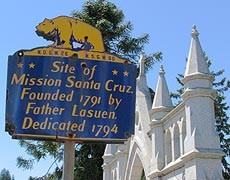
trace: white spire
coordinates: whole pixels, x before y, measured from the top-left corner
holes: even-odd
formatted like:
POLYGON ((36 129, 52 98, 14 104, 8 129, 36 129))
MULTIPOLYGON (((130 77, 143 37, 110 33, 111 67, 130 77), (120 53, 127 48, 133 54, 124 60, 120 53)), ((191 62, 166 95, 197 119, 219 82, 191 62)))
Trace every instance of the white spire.
POLYGON ((162 65, 161 65, 159 73, 158 81, 155 95, 154 100, 152 107, 152 109, 163 107, 164 108, 172 108, 173 106, 169 93, 168 87, 165 79, 165 73, 162 65))
POLYGON ((145 65, 144 64, 146 57, 147 56, 143 53, 142 53, 139 61, 140 67, 139 77, 140 76, 145 76, 145 71, 144 73, 145 66, 144 68, 145 65))
POLYGON ((210 73, 209 71, 207 62, 206 62, 204 54, 200 44, 199 39, 198 37, 199 33, 197 30, 195 25, 193 25, 192 30, 191 36, 192 36, 189 53, 186 67, 185 76, 185 77, 190 75, 200 73, 204 74, 208 74, 210 73))
POLYGON ((145 64, 146 56, 143 52, 140 57, 139 64, 140 69, 138 78, 137 79, 137 88, 142 91, 148 91, 147 80, 146 81, 146 76, 144 70, 145 72, 145 64))
POLYGON ((143 52, 140 57, 139 64, 139 69, 140 69, 138 78, 137 79, 137 83, 136 94, 137 100, 135 101, 141 101, 142 105, 141 103, 142 108, 143 106, 144 108, 146 104, 147 110, 150 110, 151 108, 151 99, 150 95, 149 88, 147 85, 147 81, 145 72, 145 64, 146 56, 143 52), (143 97, 145 98, 142 98, 143 97))

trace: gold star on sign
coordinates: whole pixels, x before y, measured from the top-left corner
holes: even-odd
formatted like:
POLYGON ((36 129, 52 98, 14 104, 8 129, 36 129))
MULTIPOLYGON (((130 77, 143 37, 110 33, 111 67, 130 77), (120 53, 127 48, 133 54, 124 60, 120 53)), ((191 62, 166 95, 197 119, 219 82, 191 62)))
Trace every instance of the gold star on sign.
POLYGON ((19 62, 17 65, 18 68, 22 68, 23 65, 22 62, 19 62))
POLYGON ((30 69, 34 69, 35 68, 35 64, 34 63, 30 63, 29 66, 30 69))
POLYGON ((129 72, 125 71, 123 72, 124 76, 127 76, 128 78, 129 72))
POLYGON ((118 71, 115 69, 112 71, 113 75, 118 75, 118 71))

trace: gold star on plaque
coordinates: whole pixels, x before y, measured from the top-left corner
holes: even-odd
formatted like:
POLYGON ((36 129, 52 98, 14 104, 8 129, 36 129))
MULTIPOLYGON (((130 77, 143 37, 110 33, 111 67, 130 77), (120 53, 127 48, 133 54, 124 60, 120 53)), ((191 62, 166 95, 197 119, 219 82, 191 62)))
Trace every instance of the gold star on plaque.
POLYGON ((124 70, 123 75, 128 77, 129 73, 130 72, 125 71, 124 70))
POLYGON ((115 69, 112 71, 113 75, 118 75, 118 71, 115 69))
POLYGON ((29 68, 32 69, 36 68, 35 67, 35 64, 33 62, 29 64, 29 68))
POLYGON ((22 62, 19 62, 17 65, 18 68, 22 68, 23 65, 22 62))

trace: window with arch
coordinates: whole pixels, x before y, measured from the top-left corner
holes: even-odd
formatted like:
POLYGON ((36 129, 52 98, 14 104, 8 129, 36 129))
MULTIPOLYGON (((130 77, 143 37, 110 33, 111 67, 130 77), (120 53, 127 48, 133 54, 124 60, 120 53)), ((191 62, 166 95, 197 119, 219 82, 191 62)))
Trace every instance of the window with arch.
POLYGON ((186 122, 184 118, 182 120, 182 133, 181 131, 182 139, 182 154, 184 154, 184 145, 186 134, 186 122))
POLYGON ((173 133, 174 131, 173 135, 174 137, 173 136, 174 144, 174 160, 175 160, 180 157, 180 138, 179 127, 177 123, 174 125, 174 129, 173 133))
POLYGON ((168 128, 165 132, 165 161, 166 165, 170 163, 172 160, 172 148, 171 137, 171 133, 169 129, 168 128))

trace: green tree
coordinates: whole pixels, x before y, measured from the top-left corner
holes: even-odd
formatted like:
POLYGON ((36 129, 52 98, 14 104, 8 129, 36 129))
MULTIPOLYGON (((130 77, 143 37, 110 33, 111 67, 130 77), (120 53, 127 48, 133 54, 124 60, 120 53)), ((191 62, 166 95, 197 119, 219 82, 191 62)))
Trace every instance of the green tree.
POLYGON ((14 180, 14 176, 11 176, 10 172, 8 171, 10 170, 6 170, 5 168, 1 170, 0 176, 0 180, 14 180))
POLYGON ((103 176, 102 168, 101 167, 103 163, 102 155, 104 154, 105 144, 84 144, 82 145, 78 145, 78 148, 76 148, 76 153, 75 172, 75 180, 101 180, 103 176))
POLYGON ((230 157, 230 139, 229 137, 230 133, 230 129, 229 118, 227 114, 228 109, 229 111, 229 106, 227 105, 225 93, 230 87, 230 81, 225 78, 225 77, 218 80, 217 82, 217 78, 224 74, 224 70, 221 70, 215 73, 213 71, 212 73, 216 81, 213 84, 213 85, 217 92, 217 96, 214 103, 215 111, 216 126, 216 130, 220 138, 220 145, 225 155, 222 159, 223 169, 223 177, 226 179, 230 179, 230 165, 228 161, 227 162, 227 157, 230 157))
MULTIPOLYGON (((73 11, 72 15, 76 18, 81 20, 95 27, 101 31, 102 35, 104 41, 105 51, 120 56, 129 60, 133 62, 138 62, 139 56, 144 50, 145 45, 149 42, 149 34, 144 34, 140 37, 132 37, 131 33, 133 29, 133 24, 129 21, 125 22, 125 16, 121 10, 117 8, 115 4, 112 3, 105 0, 88 0, 83 6, 81 11, 73 11)), ((150 69, 156 61, 162 60, 162 52, 155 52, 147 56, 146 62, 146 70, 150 69)))
MULTIPOLYGON (((229 106, 227 105, 225 93, 229 90, 230 86, 230 82, 227 78, 223 77, 224 70, 220 70, 216 72, 212 71, 211 73, 214 78, 213 85, 214 90, 216 90, 217 94, 217 96, 214 102, 215 116, 216 124, 215 122, 216 128, 216 130, 220 138, 220 145, 225 155, 222 159, 223 171, 222 171, 224 179, 230 179, 230 165, 226 158, 230 156, 230 145, 229 143, 230 139, 229 137, 230 133, 230 129, 229 118, 227 114, 228 110, 229 110, 229 106)), ((171 96, 177 99, 180 104, 181 100, 181 93, 182 95, 184 91, 183 87, 179 89, 178 89, 176 93, 171 93, 171 96)), ((183 75, 179 74, 177 78, 177 81, 183 86, 182 79, 184 78, 183 75)), ((209 60, 207 56, 206 59, 209 65, 209 68, 211 65, 211 60, 209 60)))
MULTIPOLYGON (((125 17, 122 10, 118 9, 115 4, 112 3, 105 0, 89 0, 84 3, 81 11, 73 11, 72 16, 85 22, 95 27, 101 31, 103 37, 105 49, 106 52, 117 55, 123 58, 125 58, 137 64, 140 54, 144 51, 144 46, 148 43, 149 39, 149 35, 145 34, 140 37, 132 37, 131 35, 133 28, 131 21, 125 22, 125 17)), ((75 179, 84 180, 91 180, 93 179, 98 180, 102 180, 102 170, 101 166, 103 162, 102 156, 104 152, 105 144, 82 144, 77 146, 75 155, 76 160, 75 169, 75 179)), ((26 152, 33 158, 27 159, 22 157, 18 157, 17 162, 18 167, 29 169, 33 168, 33 164, 38 161, 47 157, 48 155, 52 157, 57 161, 60 160, 60 155, 63 151, 63 147, 60 143, 40 141, 27 141, 21 140, 20 145, 26 149, 26 152)), ((146 64, 146 71, 152 67, 154 63, 162 59, 162 52, 157 52, 147 55, 146 64)), ((54 176, 58 179, 62 178, 61 177, 62 168, 57 167, 56 171, 52 176, 54 176)), ((49 175, 49 171, 44 177, 49 175)))
POLYGON ((25 159, 21 156, 20 155, 17 159, 17 166, 24 169, 31 169, 33 168, 33 164, 37 161, 44 159, 48 156, 50 156, 56 160, 54 161, 59 161, 63 150, 63 148, 61 148, 61 143, 52 142, 48 141, 40 141, 24 140, 20 140, 19 143, 20 146, 24 148, 26 148, 26 152, 33 158, 27 159, 25 159))

